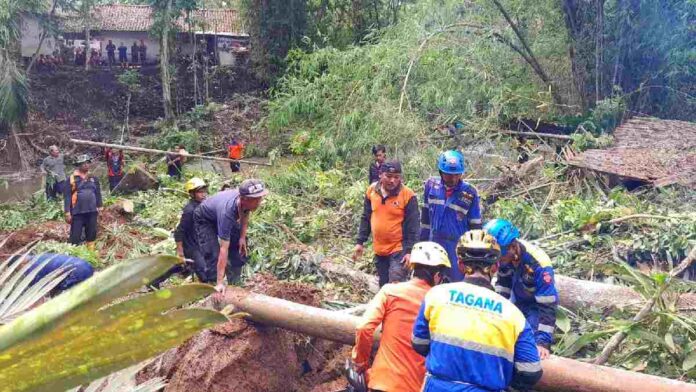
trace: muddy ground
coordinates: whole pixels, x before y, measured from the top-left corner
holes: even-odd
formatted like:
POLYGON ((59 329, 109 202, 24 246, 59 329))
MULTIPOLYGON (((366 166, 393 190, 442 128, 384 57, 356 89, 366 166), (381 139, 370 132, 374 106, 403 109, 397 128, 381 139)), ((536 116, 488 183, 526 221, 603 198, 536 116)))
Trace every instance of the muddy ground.
MULTIPOLYGON (((228 323, 203 332, 190 339, 181 346, 164 353, 138 375, 139 383, 158 375, 168 380, 167 392, 207 391, 211 392, 236 391, 282 392, 297 391, 327 392, 342 391, 346 385, 341 370, 345 359, 349 357, 350 348, 337 343, 311 338, 288 331, 257 324, 240 319, 234 319, 228 323)), ((268 274, 258 274, 245 286, 252 291, 308 305, 319 306, 322 298, 320 291, 316 287, 294 282, 280 282, 268 274)))

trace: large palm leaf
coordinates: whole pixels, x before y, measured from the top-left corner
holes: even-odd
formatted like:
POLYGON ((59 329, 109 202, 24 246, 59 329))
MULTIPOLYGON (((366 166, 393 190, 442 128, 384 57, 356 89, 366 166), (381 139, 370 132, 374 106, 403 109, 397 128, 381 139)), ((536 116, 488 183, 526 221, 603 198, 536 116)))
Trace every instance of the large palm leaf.
POLYGON ((223 314, 206 309, 175 309, 214 292, 210 285, 195 284, 161 290, 122 302, 116 301, 167 271, 179 260, 173 257, 159 256, 143 258, 112 266, 79 285, 0 328, 0 391, 60 391, 84 384, 139 362, 177 345, 200 330, 227 320, 223 314))

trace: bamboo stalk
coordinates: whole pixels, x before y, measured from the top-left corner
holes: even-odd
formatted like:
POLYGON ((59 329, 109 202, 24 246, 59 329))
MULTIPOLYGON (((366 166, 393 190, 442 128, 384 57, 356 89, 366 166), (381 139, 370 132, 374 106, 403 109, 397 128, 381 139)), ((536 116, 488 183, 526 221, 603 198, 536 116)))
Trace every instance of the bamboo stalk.
MULTIPOLYGON (((69 139, 72 143, 76 144, 93 146, 119 149, 149 154, 170 154, 173 152, 168 151, 123 145, 98 142, 76 139, 69 139)), ((184 154, 180 154, 186 157, 226 162, 239 162, 252 165, 267 166, 273 166, 272 164, 263 162, 258 162, 240 159, 239 160, 235 160, 219 157, 214 157, 203 155, 186 153, 184 154)))

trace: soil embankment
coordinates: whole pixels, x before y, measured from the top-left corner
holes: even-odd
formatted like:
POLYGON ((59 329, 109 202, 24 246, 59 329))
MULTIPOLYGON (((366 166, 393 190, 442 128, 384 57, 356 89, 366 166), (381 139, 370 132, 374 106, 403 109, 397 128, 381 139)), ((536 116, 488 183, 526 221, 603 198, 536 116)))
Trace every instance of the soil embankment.
MULTIPOLYGON (((343 389, 346 384, 341 373, 341 366, 349 354, 349 348, 337 343, 314 339, 281 329, 262 326, 242 319, 234 319, 228 323, 197 335, 178 348, 168 351, 146 368, 138 377, 139 383, 158 375, 168 379, 167 392, 188 392, 194 390, 203 390, 211 392, 242 391, 286 392, 291 391, 333 392, 343 389)), ((250 290, 308 305, 320 306, 321 292, 313 286, 291 282, 279 282, 270 275, 259 274, 247 285, 250 290)))

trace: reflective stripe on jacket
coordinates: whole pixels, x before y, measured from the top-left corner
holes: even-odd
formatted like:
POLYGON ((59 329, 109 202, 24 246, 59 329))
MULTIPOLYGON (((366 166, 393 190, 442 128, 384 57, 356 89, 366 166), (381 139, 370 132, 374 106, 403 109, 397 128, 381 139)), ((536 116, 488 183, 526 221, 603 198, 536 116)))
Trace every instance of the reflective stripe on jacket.
POLYGON ((411 345, 411 331, 423 299, 430 287, 427 283, 419 279, 413 279, 407 282, 392 284, 386 284, 370 302, 361 322, 356 331, 356 344, 352 353, 353 361, 360 367, 367 367, 372 349, 374 333, 378 326, 382 323, 382 335, 380 345, 371 368, 368 372, 368 387, 375 390, 387 391, 416 392, 420 391, 425 373, 425 361, 423 357, 414 351, 411 345))
POLYGON ((444 247, 448 253, 452 267, 449 272, 450 278, 454 281, 460 281, 463 277, 457 266, 456 245, 460 237, 468 230, 480 228, 482 223, 479 197, 475 187, 461 180, 448 198, 445 186, 440 178, 433 177, 425 182, 424 188, 423 205, 421 213, 421 220, 420 241, 435 241, 444 247))
MULTIPOLYGON (((508 300, 488 288, 464 282, 436 286, 427 293, 413 328, 412 344, 419 353, 426 354, 426 370, 434 378, 450 385, 447 389, 435 388, 431 390, 463 390, 458 385, 470 385, 489 390, 502 390, 509 386, 530 387, 541 377, 541 365, 533 334, 520 310, 508 300)), ((429 390, 427 383, 423 390, 429 390)))
POLYGON ((559 301, 559 296, 555 286, 554 271, 550 257, 540 248, 526 241, 518 239, 517 242, 521 245, 522 253, 520 264, 516 267, 511 264, 501 265, 497 275, 496 291, 516 304, 524 313, 535 332, 535 337, 537 344, 549 347, 553 341, 556 319, 556 312, 559 301))

